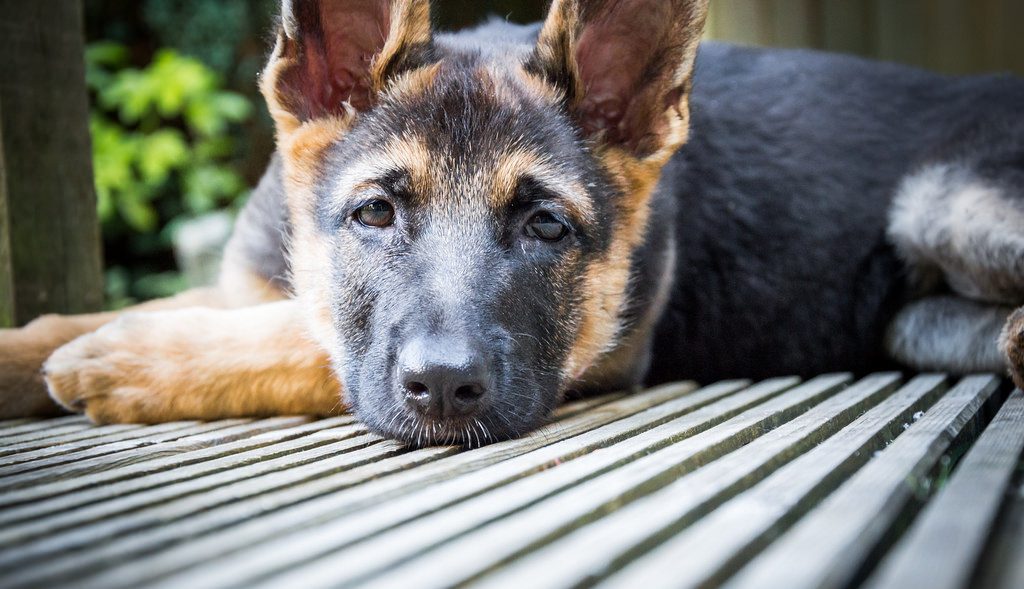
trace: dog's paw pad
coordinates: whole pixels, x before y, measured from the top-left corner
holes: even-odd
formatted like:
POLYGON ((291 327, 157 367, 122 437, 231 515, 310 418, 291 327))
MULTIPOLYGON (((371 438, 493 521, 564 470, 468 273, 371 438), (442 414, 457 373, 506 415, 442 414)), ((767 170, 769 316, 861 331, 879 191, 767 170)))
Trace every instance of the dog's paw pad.
POLYGON ((118 339, 109 337, 113 331, 105 329, 81 337, 55 351, 43 366, 43 376, 51 397, 67 409, 85 414, 97 423, 125 422, 134 420, 132 404, 123 392, 135 386, 140 373, 136 366, 125 362, 124 346, 118 344, 118 339))

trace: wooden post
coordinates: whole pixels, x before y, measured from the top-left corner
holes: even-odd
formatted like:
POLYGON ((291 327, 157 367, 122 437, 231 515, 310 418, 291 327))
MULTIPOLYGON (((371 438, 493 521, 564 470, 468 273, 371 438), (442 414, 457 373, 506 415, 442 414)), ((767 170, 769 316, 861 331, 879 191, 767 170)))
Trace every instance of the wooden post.
POLYGON ((88 100, 84 77, 84 43, 82 8, 79 1, 27 2, 20 0, 0 0, 0 134, 0 294, 0 323, 23 324, 43 313, 78 313, 98 310, 102 306, 103 289, 99 235, 93 182, 88 117, 88 100))
MULTIPOLYGON (((11 246, 9 220, 8 220, 5 167, 2 148, 0 151, 0 329, 15 326, 15 320, 13 276, 11 261, 11 246)), ((4 145, 2 127, 0 127, 0 146, 4 145)), ((2 113, 2 104, 0 104, 0 113, 2 113)))

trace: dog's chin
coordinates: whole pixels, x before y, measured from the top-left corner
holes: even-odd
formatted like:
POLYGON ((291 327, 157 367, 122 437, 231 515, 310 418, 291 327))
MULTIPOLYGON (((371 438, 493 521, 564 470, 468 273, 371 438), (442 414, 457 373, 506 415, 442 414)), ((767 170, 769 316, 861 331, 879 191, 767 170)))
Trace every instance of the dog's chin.
MULTIPOLYGON (((434 418, 419 414, 398 403, 371 403, 361 402, 356 404, 355 413, 371 432, 386 438, 393 439, 417 448, 432 446, 460 446, 472 448, 519 437, 541 426, 546 422, 549 410, 538 410, 525 414, 514 412, 503 412, 496 406, 473 416, 434 418)), ((538 403, 538 409, 544 404, 538 403)))
POLYGON ((484 416, 476 417, 433 419, 406 412, 403 416, 397 419, 394 425, 380 426, 367 422, 369 429, 377 434, 400 441, 412 447, 419 448, 434 446, 460 446, 468 448, 476 448, 492 443, 518 437, 519 432, 496 428, 484 416))

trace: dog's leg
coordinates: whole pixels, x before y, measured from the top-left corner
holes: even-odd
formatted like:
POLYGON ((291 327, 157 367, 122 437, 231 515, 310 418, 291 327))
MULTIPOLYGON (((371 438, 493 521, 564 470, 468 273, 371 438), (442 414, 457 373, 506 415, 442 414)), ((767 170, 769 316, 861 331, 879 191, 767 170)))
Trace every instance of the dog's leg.
POLYGON ((968 300, 958 296, 933 296, 912 303, 902 309, 890 324, 886 333, 885 346, 890 356, 901 363, 918 370, 949 371, 959 373, 984 372, 1003 372, 1005 361, 998 344, 999 334, 1013 309, 968 300))
MULTIPOLYGON (((21 329, 0 329, 0 418, 55 415, 64 412, 48 395, 40 371, 44 362, 54 350, 80 336, 91 332, 116 319, 122 312, 104 312, 99 313, 76 315, 47 315, 36 319, 21 329)), ((169 309, 196 306, 223 306, 226 301, 217 289, 194 289, 173 297, 147 302, 131 310, 146 310, 169 309)))
POLYGON ((45 363, 44 374, 52 396, 64 406, 75 411, 82 411, 97 423, 144 422, 290 414, 328 414, 343 410, 338 382, 330 368, 327 354, 307 336, 299 301, 289 300, 239 309, 226 310, 203 308, 125 314, 107 325, 58 349, 45 363))
MULTIPOLYGON (((1024 383, 1024 308, 1010 316, 1014 309, 1024 303, 1024 187, 1020 183, 1023 171, 1006 167, 1004 173, 994 172, 990 162, 985 175, 975 172, 979 164, 968 159, 935 164, 921 168, 903 182, 894 203, 889 231, 892 241, 917 275, 945 283, 958 297, 924 299, 903 309, 890 328, 887 345, 894 357, 914 367, 964 372, 1003 369, 993 361, 998 351, 1019 385, 1024 383)), ((1014 161, 1006 156, 999 161, 1014 161)), ((922 284, 922 289, 935 286, 922 284)))
MULTIPOLYGON (((174 297, 147 302, 127 310, 128 312, 179 309, 191 307, 237 308, 279 300, 286 297, 288 268, 283 243, 288 230, 281 187, 279 158, 274 156, 264 177, 240 214, 225 252, 217 287, 190 290, 174 297)), ((63 411, 48 395, 40 371, 44 362, 54 350, 78 337, 96 330, 117 318, 121 311, 72 316, 52 315, 40 318, 21 329, 0 330, 0 418, 52 415, 63 411)))

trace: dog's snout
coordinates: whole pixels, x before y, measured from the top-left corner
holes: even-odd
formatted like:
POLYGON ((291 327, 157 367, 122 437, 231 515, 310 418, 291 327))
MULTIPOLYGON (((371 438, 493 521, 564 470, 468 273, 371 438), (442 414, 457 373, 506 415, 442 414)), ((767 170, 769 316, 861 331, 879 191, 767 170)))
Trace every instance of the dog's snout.
POLYGON ((477 411, 483 404, 490 385, 491 376, 482 344, 462 338, 443 336, 414 338, 402 347, 398 357, 398 378, 406 403, 417 412, 433 418, 467 416, 477 411))

